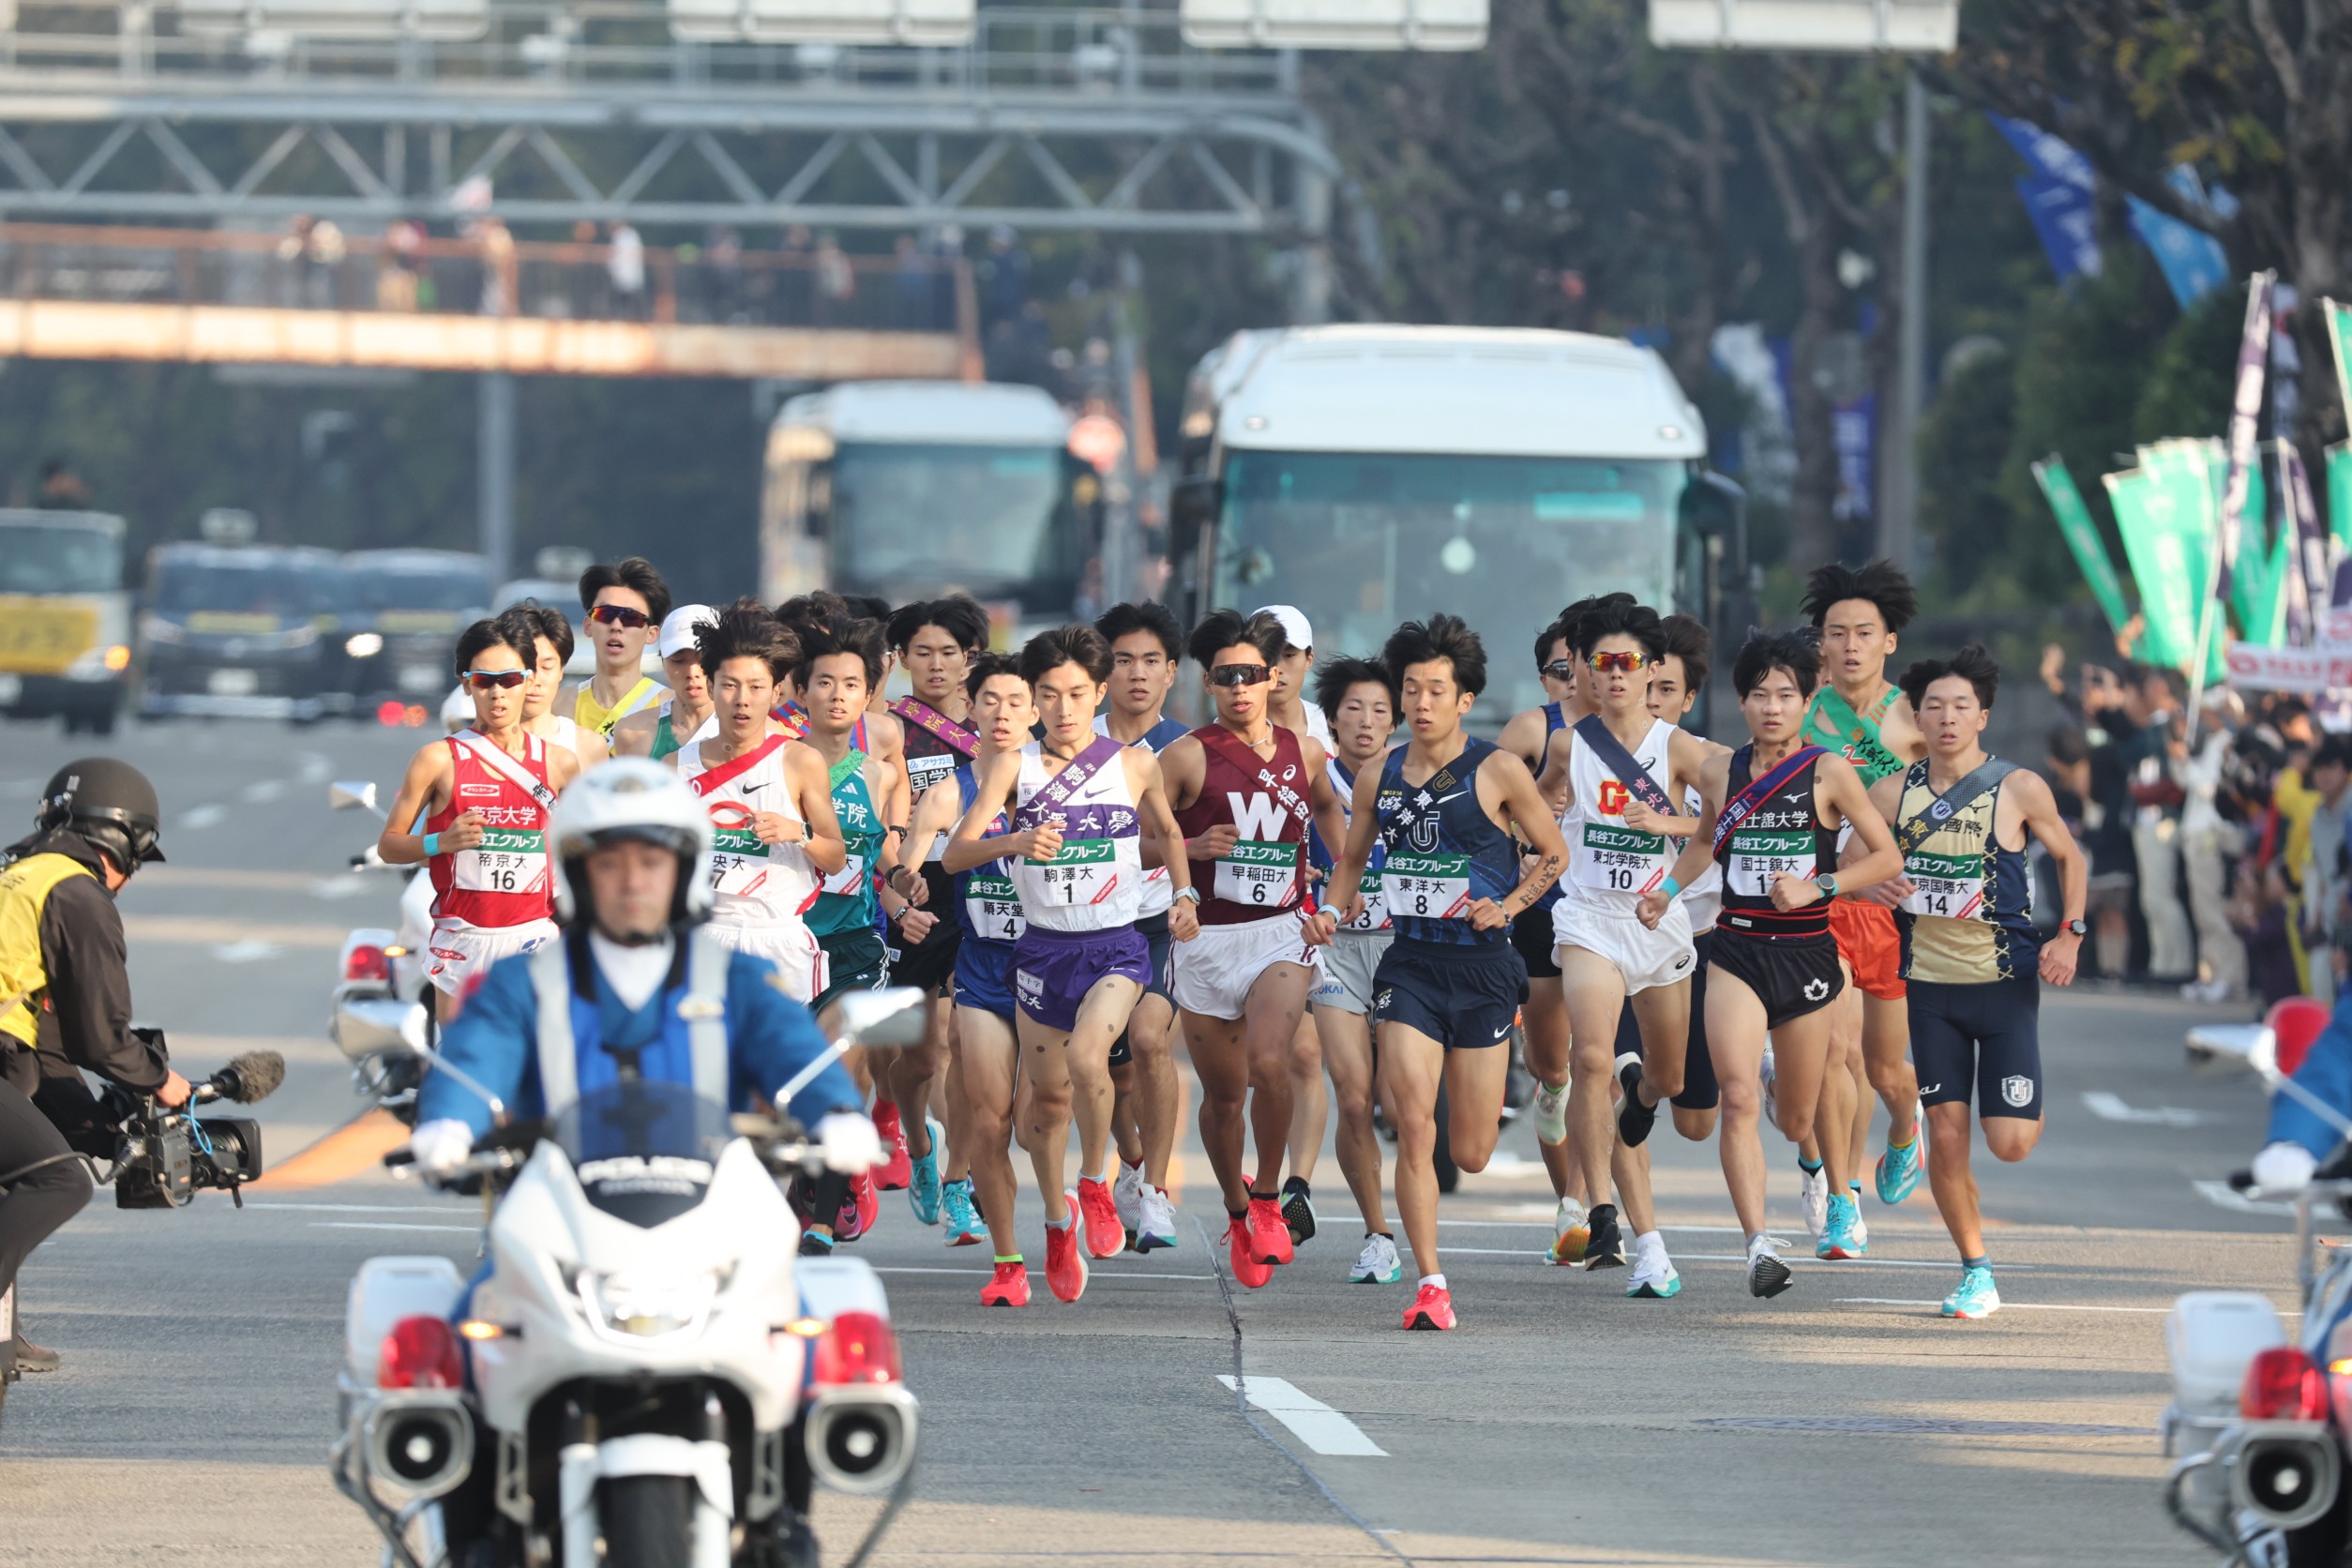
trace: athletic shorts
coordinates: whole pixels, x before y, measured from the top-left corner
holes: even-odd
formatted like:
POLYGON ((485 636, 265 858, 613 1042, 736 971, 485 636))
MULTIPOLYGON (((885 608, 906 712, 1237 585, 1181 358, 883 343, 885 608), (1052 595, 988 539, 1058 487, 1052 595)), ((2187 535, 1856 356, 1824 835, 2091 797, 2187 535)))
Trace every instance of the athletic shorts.
POLYGON ((972 939, 959 943, 953 974, 955 1005, 994 1014, 1010 1025, 1015 1021, 1016 1008, 1012 988, 1013 948, 1005 943, 972 939))
POLYGON ((437 988, 453 996, 476 983, 498 959, 532 952, 557 935, 558 928, 551 920, 541 919, 510 927, 480 927, 455 921, 436 921, 429 936, 427 976, 437 988))
POLYGON ((786 993, 806 1004, 825 989, 827 968, 825 952, 802 922, 797 919, 757 925, 712 922, 705 927, 713 938, 731 950, 769 959, 784 978, 786 993))
MULTIPOLYGON (((1145 939, 1152 979, 1145 988, 1145 994, 1168 998, 1170 939, 1167 912, 1138 917, 1134 927, 1145 939)), ((1112 1046, 1108 1060, 1110 1066, 1125 1065, 1133 1060, 1129 1029, 1123 1028, 1112 1046)))
POLYGON ((1013 988, 1019 1011, 1048 1028, 1065 1033, 1075 1029, 1080 1005, 1096 984, 1108 977, 1124 976, 1141 987, 1150 984, 1149 947, 1145 938, 1132 927, 1080 932, 1055 931, 1030 925, 1014 947, 1013 988))
POLYGON ((1379 964, 1395 939, 1394 930, 1352 932, 1342 930, 1319 954, 1319 979, 1308 998, 1312 1005, 1331 1007, 1359 1016, 1368 1016, 1375 992, 1375 978, 1379 964))
POLYGON ((1561 948, 1577 947, 1607 959, 1621 972, 1628 995, 1690 979, 1696 966, 1693 938, 1686 912, 1679 901, 1670 902, 1657 927, 1645 927, 1635 914, 1631 899, 1625 900, 1622 913, 1573 897, 1564 897, 1553 909, 1555 962, 1561 948))
POLYGON ((1260 975, 1276 963, 1297 964, 1314 969, 1317 950, 1304 942, 1298 913, 1292 911, 1248 922, 1200 927, 1195 940, 1178 945, 1172 955, 1173 970, 1171 999, 1179 1009, 1210 1018, 1237 1020, 1244 1016, 1248 993, 1260 975))
POLYGON ((1399 1024, 1430 1037, 1448 1049, 1481 1048, 1505 1045, 1528 991, 1524 961, 1508 942, 1472 946, 1397 938, 1391 942, 1376 968, 1371 1018, 1376 1033, 1380 1025, 1399 1024))
POLYGON ((2029 972, 2007 979, 1968 985, 1910 980, 1907 999, 1912 1057, 1923 1104, 1969 1103, 1973 1088, 1980 1116, 2042 1120, 2042 1070, 2038 1041, 2039 976, 2029 972))
POLYGON ((1877 904, 1847 898, 1837 898, 1830 901, 1829 923, 1839 954, 1852 970, 1856 987, 1866 995, 1883 1000, 1903 1000, 1907 990, 1901 971, 1901 943, 1892 911, 1877 904))
POLYGON ((849 991, 881 989, 887 982, 887 952, 877 931, 863 926, 818 937, 823 958, 823 984, 811 1005, 812 1011, 821 1009, 836 997, 849 991))
MULTIPOLYGON (((1695 957, 1682 1090, 1670 1098, 1674 1106, 1696 1110, 1710 1110, 1718 1107, 1721 1093, 1707 1043, 1704 1018, 1708 967, 1715 935, 1711 928, 1694 937, 1695 957)), ((1647 1055, 1635 1011, 1629 1004, 1621 1010, 1615 1054, 1647 1055)))
POLYGON ((1837 942, 1828 935, 1801 938, 1763 938, 1726 927, 1715 931, 1711 961, 1751 989, 1764 1006, 1769 1030, 1826 1007, 1845 988, 1837 942))
POLYGON ((919 908, 939 917, 923 942, 910 946, 897 938, 896 927, 891 927, 889 959, 891 983, 931 991, 945 987, 954 972, 957 950, 962 939, 962 925, 957 916, 953 882, 935 861, 922 867, 928 892, 927 901, 919 908))
POLYGON ((1530 979, 1557 979, 1560 972, 1554 957, 1554 927, 1551 905, 1540 901, 1515 917, 1511 927, 1511 942, 1521 957, 1530 979))

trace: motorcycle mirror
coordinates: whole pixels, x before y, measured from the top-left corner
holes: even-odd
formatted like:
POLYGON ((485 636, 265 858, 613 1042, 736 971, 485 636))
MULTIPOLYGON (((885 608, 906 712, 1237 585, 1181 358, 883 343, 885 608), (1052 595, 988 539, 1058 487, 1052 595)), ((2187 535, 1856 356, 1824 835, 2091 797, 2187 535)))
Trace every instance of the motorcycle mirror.
POLYGON ((889 1048, 911 1047, 922 1042, 927 1022, 924 993, 915 988, 899 987, 873 991, 852 992, 837 999, 838 1027, 854 1044, 889 1048))
POLYGON ((359 782, 337 781, 329 783, 329 802, 332 809, 360 808, 382 815, 378 805, 377 784, 373 781, 359 782))

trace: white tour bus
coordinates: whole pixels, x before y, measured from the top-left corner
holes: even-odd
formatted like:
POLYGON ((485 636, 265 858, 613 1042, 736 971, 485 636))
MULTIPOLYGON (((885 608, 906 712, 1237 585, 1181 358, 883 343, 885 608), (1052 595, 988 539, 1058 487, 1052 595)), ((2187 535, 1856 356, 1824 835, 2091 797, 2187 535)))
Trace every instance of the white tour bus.
POLYGON ((1531 660, 1532 639, 1567 603, 1594 593, 1627 590, 1665 612, 1680 609, 1715 623, 1718 589, 1745 568, 1738 487, 1704 469, 1704 425, 1658 354, 1621 340, 1550 330, 1344 325, 1239 333, 1199 363, 1188 391, 1184 426, 1186 475, 1174 495, 1171 555, 1190 610, 1292 602, 1310 618, 1320 653, 1374 656, 1397 623, 1445 611, 1462 616, 1488 641, 1488 686, 1473 722, 1483 730, 1544 699, 1531 660))

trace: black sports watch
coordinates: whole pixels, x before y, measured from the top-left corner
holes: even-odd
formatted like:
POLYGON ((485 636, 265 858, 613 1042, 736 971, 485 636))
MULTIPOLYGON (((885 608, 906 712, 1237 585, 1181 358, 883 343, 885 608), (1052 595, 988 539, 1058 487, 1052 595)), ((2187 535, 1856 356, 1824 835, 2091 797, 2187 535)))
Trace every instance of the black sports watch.
POLYGON ((2080 918, 2075 918, 2063 923, 2063 930, 2081 938, 2087 937, 2089 931, 2087 922, 2080 918))

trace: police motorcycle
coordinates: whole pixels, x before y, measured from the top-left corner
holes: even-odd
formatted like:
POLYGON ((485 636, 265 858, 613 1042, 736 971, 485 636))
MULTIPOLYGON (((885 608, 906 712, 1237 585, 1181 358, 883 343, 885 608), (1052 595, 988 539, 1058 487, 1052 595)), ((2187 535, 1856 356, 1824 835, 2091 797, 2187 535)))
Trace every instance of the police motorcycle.
MULTIPOLYGON (((383 861, 372 844, 350 860, 353 874, 400 874, 406 878, 395 927, 355 927, 345 935, 339 953, 338 978, 331 997, 328 1034, 353 1064, 354 1088, 407 1124, 414 1124, 415 1093, 424 1078, 434 1024, 425 967, 432 921, 432 884, 420 867, 395 867, 383 861)), ((329 805, 336 810, 363 810, 384 819, 374 782, 336 782, 329 784, 329 805)))
MULTIPOLYGON (((2317 1230, 2329 1215, 2352 1220, 2352 1141, 2345 1142, 2306 1185, 2266 1195, 2251 1170, 2234 1172, 2228 1185, 2251 1199, 2285 1198, 2293 1202, 2301 1329, 2294 1335, 2268 1297, 2258 1292, 2199 1290, 2179 1296, 2164 1324, 2174 1396, 2160 1420, 2164 1455, 2177 1460, 2165 1480, 2164 1503, 2174 1523, 2224 1555, 2219 1568, 2341 1568, 2352 1560, 2352 1495, 2344 1485, 2347 1446, 2352 1444, 2352 1244, 2323 1240, 2317 1230)), ((2265 1025, 2248 1059, 2274 1093, 2287 1093, 2351 1141, 2352 1123, 2283 1071, 2277 1033, 2265 1025)))
MULTIPOLYGON (((380 1257, 364 1264, 349 1290, 332 1479, 384 1536, 384 1568, 815 1568, 817 1551, 807 1523, 813 1484, 884 1502, 851 1561, 863 1561, 911 1492, 918 1425, 880 1278, 859 1259, 797 1257, 799 1231, 783 1184, 823 1171, 822 1150, 791 1119, 734 1116, 687 1085, 626 1080, 583 1094, 547 1123, 517 1123, 486 1090, 497 1125, 440 1184, 496 1198, 486 1237, 488 1271, 471 1289, 445 1257, 380 1257)), ((832 1048, 776 1094, 779 1106, 852 1047, 911 1047, 924 1033, 921 993, 904 988, 842 997, 832 1048)))

